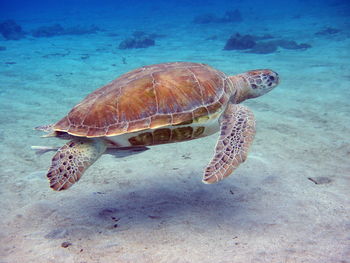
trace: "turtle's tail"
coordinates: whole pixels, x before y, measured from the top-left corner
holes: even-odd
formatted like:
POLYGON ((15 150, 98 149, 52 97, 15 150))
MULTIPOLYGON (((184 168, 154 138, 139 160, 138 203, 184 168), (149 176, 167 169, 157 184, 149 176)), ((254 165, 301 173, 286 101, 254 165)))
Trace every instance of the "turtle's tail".
POLYGON ((34 150, 35 150, 35 154, 39 156, 40 156, 46 153, 47 152, 52 151, 56 151, 60 148, 56 147, 53 147, 41 146, 31 146, 31 149, 34 150))

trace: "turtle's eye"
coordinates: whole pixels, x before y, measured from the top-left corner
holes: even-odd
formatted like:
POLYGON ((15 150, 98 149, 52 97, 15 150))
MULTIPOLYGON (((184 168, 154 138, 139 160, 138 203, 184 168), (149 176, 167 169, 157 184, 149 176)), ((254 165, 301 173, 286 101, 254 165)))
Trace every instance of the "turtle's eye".
POLYGON ((279 81, 279 76, 276 72, 272 71, 268 74, 266 81, 269 87, 271 87, 273 85, 278 85, 279 81))

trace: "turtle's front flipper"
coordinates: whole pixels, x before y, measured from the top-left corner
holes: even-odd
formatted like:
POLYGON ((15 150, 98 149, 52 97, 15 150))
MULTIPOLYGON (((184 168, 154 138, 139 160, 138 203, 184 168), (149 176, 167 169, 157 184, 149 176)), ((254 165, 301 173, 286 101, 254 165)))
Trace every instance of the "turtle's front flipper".
POLYGON ((50 181, 50 187, 58 191, 67 189, 73 184, 78 181, 87 168, 91 165, 104 153, 106 149, 106 145, 104 141, 97 139, 76 139, 67 143, 59 149, 53 157, 51 165, 47 174, 47 176, 50 181))
POLYGON ((215 149, 215 154, 212 160, 205 170, 203 182, 208 184, 217 182, 228 176, 246 159, 248 150, 254 138, 255 132, 255 121, 253 113, 247 108, 241 105, 235 105, 229 103, 226 110, 220 120, 220 127, 221 133, 215 149))

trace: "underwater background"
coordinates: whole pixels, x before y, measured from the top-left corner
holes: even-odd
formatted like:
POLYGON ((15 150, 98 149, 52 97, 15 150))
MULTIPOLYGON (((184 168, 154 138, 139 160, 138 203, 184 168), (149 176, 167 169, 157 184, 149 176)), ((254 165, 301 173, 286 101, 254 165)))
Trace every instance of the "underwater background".
POLYGON ((220 263, 273 262, 350 262, 350 1, 344 0, 241 1, 185 1, 96 1, 50 1, 0 0, 0 158, 1 162, 0 177, 0 262, 79 262, 216 262, 220 263), (39 156, 31 149, 32 145, 61 146, 64 142, 55 138, 40 138, 43 134, 32 128, 56 122, 88 94, 122 74, 141 66, 172 61, 185 61, 205 63, 230 75, 261 68, 270 68, 279 73, 282 82, 276 89, 262 97, 243 102, 256 114, 257 133, 246 162, 229 177, 217 184, 207 185, 201 183, 203 169, 211 159, 218 135, 187 142, 153 147, 148 151, 124 159, 108 155, 102 156, 70 190, 59 192, 51 191, 46 176, 53 152, 39 156))

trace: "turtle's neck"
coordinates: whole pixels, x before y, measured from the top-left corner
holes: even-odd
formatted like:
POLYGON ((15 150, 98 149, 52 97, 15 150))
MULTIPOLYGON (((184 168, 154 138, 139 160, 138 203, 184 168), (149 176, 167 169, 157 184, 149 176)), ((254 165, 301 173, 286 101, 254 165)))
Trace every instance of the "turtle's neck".
POLYGON ((236 94, 233 94, 233 102, 236 103, 240 103, 243 101, 252 97, 249 91, 249 87, 250 85, 248 81, 244 78, 244 74, 237 74, 239 75, 230 76, 229 78, 231 81, 233 86, 233 90, 236 90, 236 94))

